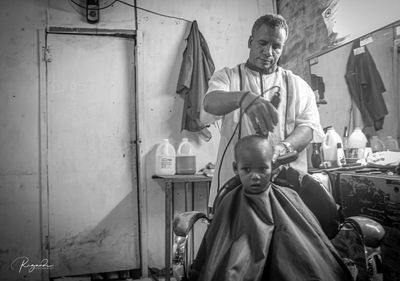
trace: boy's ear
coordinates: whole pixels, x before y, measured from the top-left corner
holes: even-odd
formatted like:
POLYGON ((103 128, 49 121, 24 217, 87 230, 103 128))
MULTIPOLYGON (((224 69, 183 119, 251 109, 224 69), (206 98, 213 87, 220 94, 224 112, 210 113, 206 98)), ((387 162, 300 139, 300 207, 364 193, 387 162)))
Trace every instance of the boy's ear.
POLYGON ((236 161, 235 160, 232 164, 233 166, 233 170, 236 175, 238 174, 238 169, 236 161))

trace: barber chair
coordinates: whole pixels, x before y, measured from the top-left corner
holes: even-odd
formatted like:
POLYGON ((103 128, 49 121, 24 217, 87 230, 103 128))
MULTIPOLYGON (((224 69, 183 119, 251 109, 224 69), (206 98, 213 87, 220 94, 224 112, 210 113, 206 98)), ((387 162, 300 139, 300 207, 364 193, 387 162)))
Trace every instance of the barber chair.
MULTIPOLYGON (((301 174, 294 169, 281 166, 280 171, 273 181, 277 185, 288 187, 296 191, 310 210, 311 210, 318 220, 323 230, 334 246, 351 272, 355 280, 380 280, 374 278, 381 273, 380 245, 385 233, 384 228, 377 222, 369 218, 361 216, 353 216, 341 220, 339 217, 338 206, 331 195, 321 183, 310 175, 306 174, 301 174)), ((201 212, 193 211, 176 214, 173 223, 174 241, 172 263, 173 274, 177 281, 182 281, 189 280, 189 273, 190 265, 192 261, 188 254, 188 238, 196 222, 212 223, 212 218, 201 212)), ((214 203, 213 210, 217 209, 219 204, 226 194, 240 186, 240 181, 237 175, 225 184, 220 190, 214 203)))

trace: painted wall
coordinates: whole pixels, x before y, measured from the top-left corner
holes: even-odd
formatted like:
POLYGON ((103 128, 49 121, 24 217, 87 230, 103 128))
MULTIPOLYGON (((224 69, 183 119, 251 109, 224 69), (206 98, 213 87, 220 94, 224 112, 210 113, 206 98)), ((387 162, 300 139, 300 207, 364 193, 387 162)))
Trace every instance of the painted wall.
MULTIPOLYGON (((186 46, 185 39, 189 33, 191 24, 184 21, 166 18, 139 11, 138 16, 139 30, 143 31, 143 50, 145 78, 143 96, 138 98, 143 99, 142 120, 148 127, 141 126, 141 151, 143 187, 147 189, 148 215, 148 241, 149 267, 164 268, 164 198, 163 185, 151 179, 154 169, 154 155, 156 146, 162 138, 170 138, 176 148, 182 137, 187 136, 195 146, 198 157, 197 167, 201 169, 207 162, 215 162, 218 143, 218 130, 212 126, 213 138, 208 144, 195 134, 186 132, 180 132, 183 100, 175 94, 177 80, 179 73, 183 52, 186 46)), ((165 1, 156 1, 137 1, 141 7, 192 20, 197 20, 199 28, 207 42, 217 70, 225 66, 233 66, 246 60, 248 55, 247 41, 253 21, 261 15, 272 11, 272 1, 248 1, 244 2, 239 0, 197 1, 195 5, 188 5, 185 0, 165 1)))
MULTIPOLYGON (((20 0, 17 5, 12 0, 3 0, 0 21, 0 115, 0 275, 2 280, 40 280, 40 271, 22 274, 11 270, 10 266, 13 259, 22 256, 28 257, 33 264, 41 261, 41 221, 40 217, 41 205, 39 127, 39 56, 38 31, 48 26, 69 27, 82 27, 114 29, 134 29, 134 9, 118 3, 107 9, 101 11, 101 21, 95 25, 87 24, 81 9, 76 7, 69 1, 20 0)), ((218 130, 214 127, 210 127, 214 135, 210 143, 206 143, 195 134, 180 131, 183 100, 175 94, 176 85, 186 38, 191 25, 184 21, 162 17, 142 11, 138 11, 138 25, 143 37, 141 52, 141 67, 143 71, 139 87, 143 90, 139 93, 140 129, 140 177, 143 214, 142 221, 143 225, 145 257, 151 267, 163 268, 164 246, 164 195, 162 185, 151 179, 154 169, 153 157, 155 147, 162 138, 170 138, 172 143, 176 146, 183 136, 189 137, 193 143, 198 154, 197 168, 203 167, 206 163, 215 161, 218 138, 218 130)), ((137 4, 144 8, 171 15, 197 21, 200 29, 207 41, 217 69, 226 66, 232 66, 245 60, 248 54, 247 41, 253 21, 259 16, 272 10, 272 1, 253 0, 244 2, 239 0, 197 1, 190 5, 184 0, 167 1, 155 0, 148 1, 140 0, 137 4)))
POLYGON ((40 243, 41 239, 40 226, 39 134, 39 107, 38 42, 37 29, 44 28, 46 1, 40 0, 28 1, 19 1, 19 5, 11 1, 2 1, 2 8, 0 12, 0 72, 0 224, 0 279, 5 280, 39 280, 40 272, 25 273, 11 272, 10 268, 12 260, 18 257, 25 256, 32 262, 40 262, 40 243))

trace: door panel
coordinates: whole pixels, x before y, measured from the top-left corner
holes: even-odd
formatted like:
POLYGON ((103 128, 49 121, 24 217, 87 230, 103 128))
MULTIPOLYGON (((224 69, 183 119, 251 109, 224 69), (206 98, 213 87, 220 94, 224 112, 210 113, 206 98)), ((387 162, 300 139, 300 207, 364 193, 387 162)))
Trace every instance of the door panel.
POLYGON ((51 61, 47 63, 48 94, 47 99, 48 125, 48 157, 49 225, 50 262, 55 268, 50 271, 51 277, 76 275, 80 274, 135 269, 140 268, 136 165, 136 151, 132 141, 135 137, 134 102, 134 40, 126 38, 99 36, 48 34, 47 40, 51 61))

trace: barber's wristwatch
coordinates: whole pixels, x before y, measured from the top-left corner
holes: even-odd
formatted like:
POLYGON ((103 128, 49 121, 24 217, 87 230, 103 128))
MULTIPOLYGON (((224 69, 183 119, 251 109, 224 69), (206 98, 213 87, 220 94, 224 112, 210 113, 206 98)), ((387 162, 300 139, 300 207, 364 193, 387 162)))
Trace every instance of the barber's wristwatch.
POLYGON ((285 147, 286 151, 286 153, 289 153, 294 151, 294 149, 290 143, 288 142, 283 141, 279 143, 281 144, 285 147))

